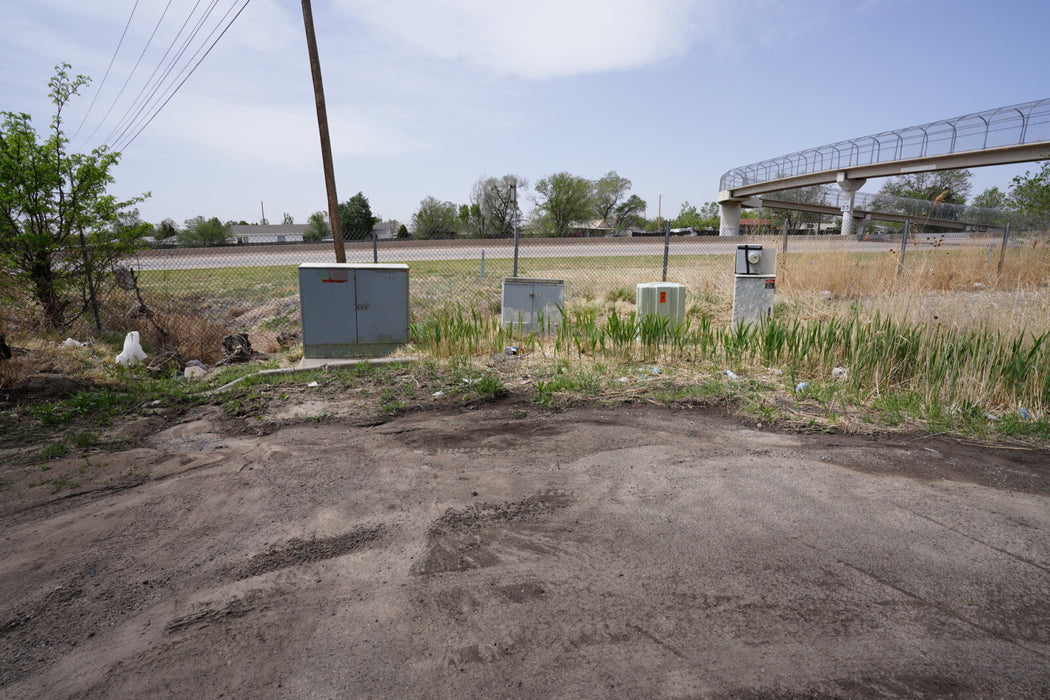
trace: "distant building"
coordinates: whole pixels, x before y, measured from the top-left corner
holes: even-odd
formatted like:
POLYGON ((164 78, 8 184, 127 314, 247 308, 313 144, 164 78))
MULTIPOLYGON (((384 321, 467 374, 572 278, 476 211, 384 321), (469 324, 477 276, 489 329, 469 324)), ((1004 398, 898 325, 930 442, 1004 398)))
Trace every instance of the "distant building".
POLYGON ((769 232, 772 222, 771 220, 758 218, 741 218, 739 221, 739 231, 741 235, 754 235, 769 232))
POLYGON ((376 223, 373 228, 373 231, 376 236, 377 240, 385 240, 397 238, 398 229, 400 225, 396 220, 376 223))
POLYGON ((236 225, 231 226, 230 235, 239 245, 250 244, 275 243, 301 243, 304 239, 304 235, 308 228, 308 224, 260 224, 236 225))

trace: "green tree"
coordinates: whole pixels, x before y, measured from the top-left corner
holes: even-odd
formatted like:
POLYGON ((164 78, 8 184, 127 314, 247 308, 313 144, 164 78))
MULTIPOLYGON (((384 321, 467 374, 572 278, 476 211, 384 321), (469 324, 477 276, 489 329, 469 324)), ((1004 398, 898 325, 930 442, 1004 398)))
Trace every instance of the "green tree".
POLYGON ((187 247, 202 247, 219 246, 232 242, 230 234, 231 224, 222 223, 216 216, 206 220, 203 216, 198 216, 185 221, 185 227, 177 233, 177 238, 179 245, 187 247))
POLYGON ((965 220, 969 222, 988 225, 1002 225, 1015 218, 1010 210, 1010 202, 1008 196, 997 187, 992 187, 986 189, 974 197, 971 203, 971 208, 965 213, 965 220))
POLYGON ((1007 195, 998 188, 993 186, 984 190, 972 199, 971 206, 990 209, 1004 209, 1010 204, 1007 195))
POLYGON ((456 235, 459 219, 457 206, 451 202, 443 202, 432 196, 428 196, 420 202, 419 208, 412 218, 413 237, 424 239, 451 238, 456 235))
POLYGON ((155 227, 156 235, 155 234, 156 240, 160 241, 177 236, 178 228, 173 219, 169 218, 164 219, 155 227))
MULTIPOLYGON (((785 225, 791 234, 802 230, 804 224, 818 222, 820 218, 818 214, 793 209, 768 207, 759 210, 754 217, 768 221, 769 232, 774 234, 783 232, 785 225)), ((819 185, 779 191, 765 195, 768 199, 797 204, 824 204, 825 189, 819 185)), ((718 215, 715 213, 713 227, 718 227, 718 215)), ((712 211, 717 213, 717 204, 710 203, 712 211)))
POLYGON ((896 176, 885 181, 878 193, 888 195, 943 204, 965 204, 971 190, 972 173, 965 169, 914 173, 896 176))
POLYGON ((144 246, 145 225, 119 226, 119 215, 148 195, 120 202, 105 191, 114 180, 110 172, 119 162, 119 154, 102 147, 85 154, 66 152, 68 141, 63 130, 63 108, 90 81, 85 75, 70 76, 68 64, 60 64, 49 82, 49 96, 56 109, 47 136, 37 135, 29 114, 0 111, 0 269, 4 269, 15 286, 29 294, 45 325, 52 328, 66 327, 89 308, 107 277, 107 267, 144 246))
POLYGON ((1015 207, 1024 214, 1044 221, 1050 218, 1050 160, 1042 162, 1040 171, 1034 174, 1028 171, 1022 176, 1014 176, 1010 189, 1009 198, 1015 207))
POLYGON ((672 223, 673 228, 691 228, 699 230, 719 227, 719 212, 717 203, 707 202, 699 208, 686 201, 681 206, 678 217, 672 223))
POLYGON ((632 185, 630 179, 619 176, 615 171, 611 171, 593 183, 593 202, 596 215, 605 224, 615 223, 612 219, 617 212, 618 208, 624 201, 632 185))
POLYGON ((538 225, 545 234, 561 237, 566 235, 570 226, 574 223, 586 221, 594 216, 593 184, 590 180, 562 171, 541 180, 536 184, 538 225))
POLYGON ((397 231, 396 237, 399 239, 406 239, 410 237, 409 229, 403 224, 401 224, 397 231))
POLYGON ((156 238, 156 230, 153 224, 141 220, 138 208, 130 208, 118 212, 112 224, 112 235, 119 237, 138 236, 144 239, 148 237, 156 238))
POLYGON ((373 215, 369 202, 362 192, 359 192, 345 202, 339 205, 340 215, 340 224, 344 240, 362 240, 370 238, 375 224, 380 220, 373 215))
POLYGON ((316 242, 320 241, 327 237, 331 232, 326 212, 322 211, 316 211, 308 217, 307 228, 304 234, 304 241, 316 242))
POLYGON ((642 227, 645 223, 643 214, 647 207, 647 203, 636 194, 631 194, 627 199, 616 206, 614 223, 614 227, 621 230, 630 227, 642 227))
POLYGON ((527 180, 512 174, 508 174, 498 178, 492 177, 479 179, 472 189, 470 205, 461 205, 459 212, 459 216, 464 225, 463 231, 468 235, 481 238, 512 238, 515 224, 519 222, 520 214, 518 204, 528 184, 527 180))

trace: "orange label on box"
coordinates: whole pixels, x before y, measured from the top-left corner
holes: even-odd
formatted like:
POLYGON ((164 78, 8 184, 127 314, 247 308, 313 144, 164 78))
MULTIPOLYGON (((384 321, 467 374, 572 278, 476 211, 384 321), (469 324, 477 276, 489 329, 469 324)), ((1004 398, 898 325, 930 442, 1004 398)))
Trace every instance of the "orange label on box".
POLYGON ((666 291, 662 291, 660 292, 659 303, 663 304, 667 302, 667 293, 666 291))

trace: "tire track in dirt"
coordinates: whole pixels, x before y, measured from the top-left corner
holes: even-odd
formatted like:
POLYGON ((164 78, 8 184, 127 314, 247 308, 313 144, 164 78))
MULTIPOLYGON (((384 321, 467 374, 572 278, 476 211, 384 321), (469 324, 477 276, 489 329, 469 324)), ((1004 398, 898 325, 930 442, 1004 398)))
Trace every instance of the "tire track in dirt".
POLYGON ((544 542, 541 531, 530 531, 528 524, 533 523, 561 508, 567 507, 573 500, 567 492, 551 488, 521 501, 509 503, 485 503, 473 504, 463 509, 448 509, 428 530, 426 551, 420 561, 411 568, 413 574, 422 576, 441 573, 461 572, 493 566, 501 561, 496 551, 501 548, 543 554, 554 554, 558 547, 552 542, 544 542))
POLYGON ((306 540, 299 538, 293 538, 278 546, 273 546, 266 551, 253 556, 240 573, 239 579, 245 579, 271 572, 336 558, 373 545, 387 532, 381 525, 373 527, 361 527, 336 536, 306 540))

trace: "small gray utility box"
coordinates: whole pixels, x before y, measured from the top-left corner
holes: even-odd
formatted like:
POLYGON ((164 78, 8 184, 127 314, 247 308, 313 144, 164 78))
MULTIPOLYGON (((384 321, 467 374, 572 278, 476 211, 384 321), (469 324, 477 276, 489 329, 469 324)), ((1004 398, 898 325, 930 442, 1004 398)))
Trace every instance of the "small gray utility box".
POLYGON ((741 325, 758 325, 771 318, 776 284, 776 250, 753 244, 742 244, 737 246, 735 261, 735 279, 732 315, 732 323, 734 327, 741 325))
POLYGON ((523 331, 535 331, 546 332, 555 328, 561 321, 561 310, 564 306, 564 280, 513 277, 503 278, 502 299, 502 322, 504 326, 512 326, 523 331))
POLYGON ((306 263, 299 266, 299 275, 303 352, 303 358, 345 358, 388 354, 409 340, 409 297, 408 266, 403 264, 306 263))
POLYGON ((682 284, 662 282, 636 284, 636 313, 639 320, 649 316, 665 317, 675 324, 683 323, 685 319, 685 309, 686 287, 682 284))

